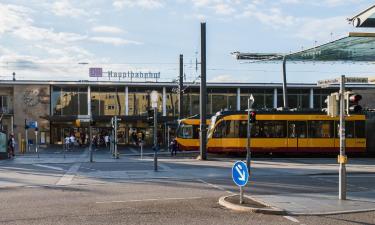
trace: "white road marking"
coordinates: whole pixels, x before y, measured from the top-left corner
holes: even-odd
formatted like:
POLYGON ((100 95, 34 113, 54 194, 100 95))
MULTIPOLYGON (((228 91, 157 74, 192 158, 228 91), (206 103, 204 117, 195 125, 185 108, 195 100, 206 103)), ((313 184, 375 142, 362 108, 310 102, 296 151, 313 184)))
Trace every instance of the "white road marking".
POLYGON ((201 179, 199 179, 197 180, 207 185, 212 187, 226 192, 230 194, 233 194, 233 192, 225 189, 225 188, 219 186, 214 184, 209 183, 201 179))
POLYGON ((300 222, 295 218, 290 216, 282 216, 285 218, 293 222, 298 223, 300 222))
POLYGON ((56 184, 57 185, 70 185, 74 177, 78 171, 81 165, 81 163, 74 163, 69 169, 60 179, 56 184))
POLYGON ((133 148, 129 148, 131 152, 135 154, 139 154, 139 152, 133 148))
POLYGON ((204 197, 189 197, 185 198, 168 198, 150 199, 142 199, 134 200, 116 201, 111 201, 95 202, 98 204, 103 204, 120 203, 124 203, 139 202, 156 201, 164 201, 181 200, 188 200, 197 199, 201 199, 204 197))
POLYGON ((32 164, 35 166, 46 168, 60 171, 64 171, 64 169, 59 167, 51 166, 40 164, 32 164))

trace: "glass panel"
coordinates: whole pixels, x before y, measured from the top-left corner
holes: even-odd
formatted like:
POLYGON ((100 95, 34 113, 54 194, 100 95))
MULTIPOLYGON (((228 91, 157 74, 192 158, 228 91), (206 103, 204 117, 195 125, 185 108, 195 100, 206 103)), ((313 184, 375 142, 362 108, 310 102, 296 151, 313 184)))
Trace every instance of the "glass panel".
POLYGON ((181 126, 179 130, 178 137, 188 139, 192 139, 193 137, 193 126, 191 125, 184 125, 182 126, 181 126))
POLYGON ((288 124, 289 124, 288 129, 288 137, 291 138, 306 138, 307 136, 307 123, 304 121, 289 121, 288 124))
POLYGON ((53 87, 52 92, 51 100, 52 108, 52 114, 55 115, 61 115, 62 113, 62 109, 61 92, 61 88, 57 87, 53 87))
POLYGON ((234 94, 228 94, 228 98, 227 101, 228 99, 227 109, 233 111, 237 110, 237 96, 234 94))
POLYGON ((312 138, 332 138, 333 136, 333 121, 309 121, 309 137, 312 138))
POLYGON ((274 107, 273 102, 274 104, 273 100, 274 102, 274 96, 269 94, 266 94, 265 97, 265 108, 269 108, 271 109, 274 107))
POLYGON ((213 113, 227 109, 227 96, 224 94, 212 94, 212 109, 213 113))
POLYGON ((289 108, 298 108, 298 99, 297 95, 289 95, 288 93, 288 104, 289 108))
POLYGON ((178 114, 178 105, 179 103, 178 94, 174 93, 167 93, 166 100, 167 100, 166 105, 167 112, 166 113, 167 116, 177 116, 178 114))
POLYGON ((87 88, 80 88, 79 91, 79 114, 82 115, 86 115, 88 114, 87 105, 87 88))
POLYGON ((366 121, 355 121, 355 132, 356 138, 366 138, 365 122, 366 121))

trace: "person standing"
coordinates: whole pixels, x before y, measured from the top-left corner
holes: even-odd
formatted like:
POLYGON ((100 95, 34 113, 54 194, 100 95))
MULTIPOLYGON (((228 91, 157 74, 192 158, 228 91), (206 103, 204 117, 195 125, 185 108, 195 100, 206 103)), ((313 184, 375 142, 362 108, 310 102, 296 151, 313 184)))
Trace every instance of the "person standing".
POLYGON ((177 154, 178 146, 177 140, 174 138, 171 143, 171 156, 175 155, 174 156, 178 155, 177 154))
POLYGON ((15 135, 11 134, 8 141, 8 158, 15 157, 15 152, 14 154, 15 146, 15 141, 14 136, 15 135))
POLYGON ((74 135, 72 134, 71 133, 70 140, 70 144, 72 149, 74 149, 75 139, 74 135))
POLYGON ((64 140, 65 147, 65 151, 69 150, 70 149, 69 144, 70 146, 70 140, 69 136, 66 136, 64 140))
POLYGON ((104 138, 105 144, 106 149, 109 145, 109 137, 107 133, 104 138))

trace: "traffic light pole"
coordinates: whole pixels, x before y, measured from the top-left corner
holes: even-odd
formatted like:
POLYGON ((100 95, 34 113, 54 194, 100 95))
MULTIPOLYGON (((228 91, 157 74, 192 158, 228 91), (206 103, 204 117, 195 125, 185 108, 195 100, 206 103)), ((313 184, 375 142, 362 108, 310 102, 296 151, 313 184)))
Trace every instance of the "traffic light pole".
POLYGON ((115 158, 118 159, 119 157, 117 145, 117 125, 118 121, 117 116, 114 116, 114 138, 113 136, 114 142, 114 146, 115 158))
POLYGON ((346 164, 345 147, 345 76, 343 75, 341 76, 340 87, 340 133, 339 131, 340 137, 340 152, 339 161, 340 165, 339 174, 339 199, 342 200, 346 200, 346 167, 345 162, 346 164))
POLYGON ((158 171, 158 167, 157 162, 158 158, 157 153, 158 149, 157 136, 157 107, 154 107, 154 171, 158 171))
POLYGON ((206 102, 207 98, 206 89, 206 23, 201 23, 201 73, 200 94, 200 159, 203 160, 207 160, 207 136, 206 115, 206 106, 207 108, 206 102))
POLYGON ((247 132, 247 150, 246 163, 248 170, 248 171, 250 175, 250 171, 251 155, 250 143, 251 141, 251 130, 250 115, 251 101, 249 97, 248 102, 248 109, 247 132))

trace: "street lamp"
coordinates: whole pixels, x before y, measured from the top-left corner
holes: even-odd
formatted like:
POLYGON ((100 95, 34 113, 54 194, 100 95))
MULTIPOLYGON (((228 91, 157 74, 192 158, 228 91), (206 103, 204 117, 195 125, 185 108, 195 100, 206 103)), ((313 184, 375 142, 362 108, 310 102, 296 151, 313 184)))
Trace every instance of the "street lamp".
POLYGON ((157 131, 157 124, 158 100, 159 95, 157 91, 153 90, 150 94, 151 101, 151 105, 154 111, 154 171, 156 171, 158 170, 157 165, 157 154, 158 148, 157 131))

